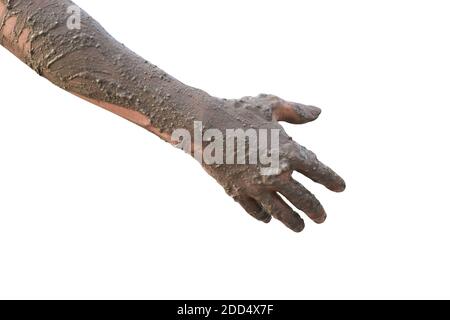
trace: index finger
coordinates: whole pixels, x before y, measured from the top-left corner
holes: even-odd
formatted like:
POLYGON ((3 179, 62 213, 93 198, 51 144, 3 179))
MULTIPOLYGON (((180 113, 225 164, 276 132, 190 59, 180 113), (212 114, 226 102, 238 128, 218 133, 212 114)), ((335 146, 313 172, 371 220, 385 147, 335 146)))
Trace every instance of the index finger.
POLYGON ((314 181, 323 185, 332 191, 337 192, 341 192, 345 190, 346 186, 345 181, 336 173, 330 168, 318 160, 317 156, 311 151, 304 147, 300 145, 296 144, 297 150, 296 154, 293 160, 293 168, 297 171, 301 173, 309 178, 314 181))

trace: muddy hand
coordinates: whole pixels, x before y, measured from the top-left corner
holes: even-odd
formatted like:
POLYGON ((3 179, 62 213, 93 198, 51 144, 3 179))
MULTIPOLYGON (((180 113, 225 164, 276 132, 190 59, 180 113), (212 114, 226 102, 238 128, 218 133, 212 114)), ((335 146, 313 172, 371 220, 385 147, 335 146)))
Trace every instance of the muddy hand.
POLYGON ((227 193, 232 197, 253 217, 266 223, 270 222, 273 216, 295 232, 301 232, 304 228, 304 221, 296 211, 279 196, 283 195, 294 206, 303 212, 316 223, 323 223, 327 216, 325 210, 315 196, 301 184, 292 178, 293 170, 297 171, 314 181, 323 185, 332 191, 341 192, 345 189, 345 182, 335 172, 318 160, 315 154, 304 147, 298 144, 289 137, 278 122, 283 121, 295 124, 302 124, 315 120, 321 113, 320 108, 285 101, 272 95, 261 95, 257 97, 246 97, 239 100, 225 100, 219 116, 216 108, 214 114, 204 119, 206 123, 210 122, 223 131, 227 128, 237 128, 261 130, 279 130, 279 170, 274 174, 266 175, 262 173, 263 164, 238 164, 204 165, 205 169, 223 185, 227 193))

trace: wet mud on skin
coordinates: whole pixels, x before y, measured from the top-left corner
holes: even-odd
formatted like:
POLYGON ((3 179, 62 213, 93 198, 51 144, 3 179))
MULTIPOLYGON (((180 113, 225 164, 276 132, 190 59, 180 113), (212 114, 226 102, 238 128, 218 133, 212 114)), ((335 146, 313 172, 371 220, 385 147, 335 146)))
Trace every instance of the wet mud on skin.
POLYGON ((281 130, 280 143, 280 154, 281 172, 273 176, 262 176, 260 165, 203 165, 207 172, 220 183, 228 194, 233 197, 251 216, 266 223, 274 216, 295 232, 303 231, 304 225, 302 218, 282 200, 279 194, 283 195, 296 207, 318 223, 325 221, 326 213, 319 201, 300 184, 292 179, 291 174, 295 170, 334 191, 344 191, 345 183, 337 174, 318 160, 314 153, 293 141, 277 122, 282 121, 299 124, 315 120, 320 115, 320 109, 313 107, 285 101, 269 94, 233 100, 215 98, 201 90, 185 85, 130 50, 110 36, 93 18, 81 9, 81 29, 68 29, 67 22, 71 15, 67 9, 75 4, 68 0, 0 0, 0 43, 39 74, 63 89, 119 115, 147 129, 169 142, 171 133, 176 129, 183 128, 193 133, 193 121, 202 121, 204 130, 215 128, 223 132, 227 129, 277 129, 281 130))

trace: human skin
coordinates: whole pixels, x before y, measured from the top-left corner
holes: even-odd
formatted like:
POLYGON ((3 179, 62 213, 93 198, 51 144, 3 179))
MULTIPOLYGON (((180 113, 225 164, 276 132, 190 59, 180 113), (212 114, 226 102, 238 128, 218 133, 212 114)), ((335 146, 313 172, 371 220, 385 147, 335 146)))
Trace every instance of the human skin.
POLYGON ((318 160, 315 154, 291 139, 277 121, 301 124, 315 120, 321 112, 319 108, 286 101, 272 95, 263 95, 230 100, 213 97, 201 90, 185 85, 130 50, 110 36, 87 12, 81 11, 81 29, 71 29, 66 25, 70 15, 67 9, 75 4, 68 0, 0 0, 0 43, 39 74, 61 88, 122 117, 144 128, 170 143, 175 144, 170 137, 175 129, 184 128, 193 134, 195 121, 202 121, 204 129, 214 128, 224 132, 228 129, 280 129, 280 173, 268 176, 261 175, 261 164, 240 164, 202 165, 207 172, 254 218, 267 223, 274 217, 296 232, 304 230, 304 220, 280 197, 280 193, 316 223, 323 223, 326 218, 325 210, 313 194, 291 177, 294 170, 336 192, 345 190, 345 182, 333 171, 318 160))

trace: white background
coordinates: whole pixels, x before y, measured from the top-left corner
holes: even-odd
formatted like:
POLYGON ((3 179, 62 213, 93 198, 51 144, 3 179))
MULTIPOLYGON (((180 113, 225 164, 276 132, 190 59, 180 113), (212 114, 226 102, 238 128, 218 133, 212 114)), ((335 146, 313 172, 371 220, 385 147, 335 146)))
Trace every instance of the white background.
POLYGON ((77 0, 79 4, 104 25, 117 39, 182 81, 221 97, 233 98, 265 92, 323 108, 319 121, 302 126, 285 125, 296 140, 314 151, 346 179, 348 190, 339 195, 298 176, 321 200, 330 215, 327 223, 318 226, 309 221, 304 232, 296 235, 277 222, 265 225, 249 217, 195 161, 141 128, 50 85, 0 47, 0 298, 269 298, 450 298, 449 251, 450 211, 448 206, 450 86, 449 4, 445 1, 139 1, 103 1, 77 0))

